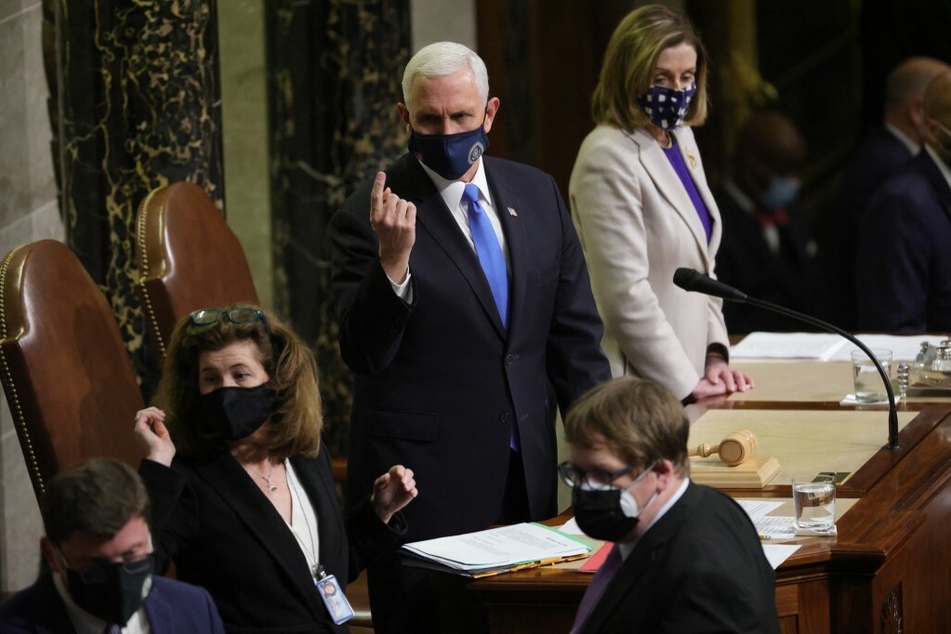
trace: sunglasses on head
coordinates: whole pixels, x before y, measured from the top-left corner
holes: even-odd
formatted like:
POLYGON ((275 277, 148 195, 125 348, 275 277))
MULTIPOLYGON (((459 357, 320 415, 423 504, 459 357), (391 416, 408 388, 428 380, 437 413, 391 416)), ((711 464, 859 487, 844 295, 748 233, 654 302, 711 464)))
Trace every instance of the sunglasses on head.
POLYGON ((266 330, 270 336, 270 330, 264 313, 261 309, 247 308, 235 308, 226 310, 220 309, 202 309, 196 310, 190 313, 189 317, 192 324, 198 326, 207 326, 215 323, 222 319, 225 319, 234 324, 248 324, 253 323, 259 320, 263 323, 266 330))

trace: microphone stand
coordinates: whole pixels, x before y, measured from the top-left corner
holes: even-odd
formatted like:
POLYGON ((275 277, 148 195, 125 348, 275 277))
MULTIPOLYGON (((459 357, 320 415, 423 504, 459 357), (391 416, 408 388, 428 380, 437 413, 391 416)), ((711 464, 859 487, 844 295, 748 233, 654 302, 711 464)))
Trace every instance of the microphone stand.
POLYGON ((842 336, 862 350, 874 364, 884 383, 889 403, 888 422, 888 442, 884 448, 891 450, 898 450, 902 448, 898 440, 898 422, 897 407, 891 382, 882 365, 869 348, 853 335, 830 323, 767 301, 755 298, 691 269, 678 269, 674 277, 675 284, 686 290, 720 297, 725 300, 748 304, 788 316, 842 336))

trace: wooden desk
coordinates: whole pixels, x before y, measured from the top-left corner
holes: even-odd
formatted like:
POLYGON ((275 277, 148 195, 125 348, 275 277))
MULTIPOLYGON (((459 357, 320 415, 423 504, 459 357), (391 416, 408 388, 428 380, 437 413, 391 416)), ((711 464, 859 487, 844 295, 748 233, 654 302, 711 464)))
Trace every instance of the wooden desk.
MULTIPOLYGON (((857 500, 837 524, 837 538, 803 538, 797 541, 802 547, 776 570, 776 599, 783 632, 813 634, 840 632, 951 632, 951 511, 951 406, 905 403, 901 409, 918 413, 900 432, 901 451, 879 450, 856 471, 839 493, 857 500)), ((507 633, 524 632, 567 632, 590 576, 553 566, 467 582, 464 586, 467 606, 464 629, 457 622, 452 631, 507 633)), ((830 402, 753 402, 734 399, 705 406, 738 410, 751 409, 851 410, 830 402)), ((781 483, 760 491, 727 491, 739 497, 791 497, 790 485, 781 483)), ((886 412, 882 410, 881 443, 887 440, 886 412)))

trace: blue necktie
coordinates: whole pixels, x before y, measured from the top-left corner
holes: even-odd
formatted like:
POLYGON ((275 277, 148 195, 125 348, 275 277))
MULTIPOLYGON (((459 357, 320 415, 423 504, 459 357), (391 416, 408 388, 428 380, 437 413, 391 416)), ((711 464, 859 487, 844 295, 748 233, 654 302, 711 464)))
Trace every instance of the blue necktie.
POLYGON ((500 315, 503 326, 507 328, 508 288, 508 278, 506 265, 500 244, 484 209, 479 201, 479 189, 474 183, 466 184, 462 200, 468 203, 468 214, 470 228, 477 256, 487 279, 500 315))

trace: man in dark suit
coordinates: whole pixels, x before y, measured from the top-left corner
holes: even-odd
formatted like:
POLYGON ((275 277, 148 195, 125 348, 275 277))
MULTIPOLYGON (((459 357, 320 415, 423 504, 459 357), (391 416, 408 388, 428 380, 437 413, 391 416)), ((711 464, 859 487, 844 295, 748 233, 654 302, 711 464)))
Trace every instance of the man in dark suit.
POLYGON ((41 549, 47 564, 36 583, 0 605, 0 632, 68 633, 137 632, 149 631, 155 634, 186 632, 215 633, 224 631, 218 612, 207 591, 198 587, 153 575, 148 496, 139 476, 127 465, 112 459, 95 458, 61 472, 51 480, 40 504, 46 534, 41 540, 41 549))
POLYGON ((925 121, 924 149, 882 185, 870 202, 860 225, 856 256, 855 277, 858 301, 858 327, 865 330, 915 333, 951 331, 951 190, 951 71, 937 76, 928 86, 923 105, 925 121))
MULTIPOLYGON (((553 178, 531 167, 482 156, 500 101, 490 96, 484 62, 465 46, 443 42, 424 47, 407 64, 399 113, 411 134, 410 152, 355 192, 332 218, 333 269, 342 356, 355 375, 348 468, 348 500, 371 484, 380 466, 396 458, 412 465, 422 494, 407 512, 409 541, 482 529, 492 524, 544 519, 556 514, 555 398, 562 411, 585 390, 611 376, 600 345, 602 332, 579 242, 553 178)), ((429 632, 438 627, 427 574, 392 562, 370 567, 368 578, 375 630, 429 632)))
MULTIPOLYGON (((731 177, 714 193, 722 219, 722 237, 715 268, 718 279, 754 297, 807 313, 813 313, 810 298, 814 291, 814 256, 815 247, 796 204, 800 187, 800 170, 806 158, 806 142, 792 121, 776 111, 758 111, 749 116, 739 134, 735 150, 731 177)), ((725 302, 722 310, 729 333, 744 334, 757 330, 774 331, 802 330, 802 322, 743 303, 725 302)))
POLYGON ((725 632, 767 634, 780 631, 775 601, 775 578, 750 518, 734 500, 718 490, 690 482, 687 446, 690 424, 678 399, 661 385, 642 378, 622 377, 595 388, 576 402, 564 422, 570 460, 559 467, 560 475, 572 488, 572 504, 579 527, 591 537, 615 543, 596 574, 581 601, 572 632, 649 632, 653 634, 692 632, 725 632))
POLYGON ((922 105, 926 88, 934 77, 951 69, 945 62, 927 57, 911 57, 895 67, 888 75, 885 88, 884 111, 881 123, 869 129, 844 171, 835 207, 824 220, 823 233, 819 254, 826 282, 822 304, 825 308, 824 316, 843 328, 854 329, 856 322, 856 297, 852 276, 857 232, 872 196, 883 182, 919 152, 924 141, 925 120, 922 105))

